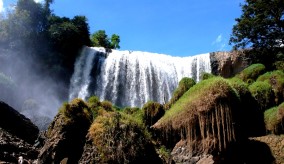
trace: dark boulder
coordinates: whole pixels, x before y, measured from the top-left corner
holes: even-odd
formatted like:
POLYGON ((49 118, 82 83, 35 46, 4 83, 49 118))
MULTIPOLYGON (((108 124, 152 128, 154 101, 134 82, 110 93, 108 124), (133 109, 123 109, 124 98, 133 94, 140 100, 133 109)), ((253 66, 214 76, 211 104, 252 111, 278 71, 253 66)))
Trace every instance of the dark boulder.
POLYGON ((17 136, 18 138, 22 139, 27 142, 31 144, 35 144, 34 143, 37 138, 39 133, 39 129, 27 118, 11 107, 7 104, 1 101, 0 102, 0 127, 13 135, 17 136))

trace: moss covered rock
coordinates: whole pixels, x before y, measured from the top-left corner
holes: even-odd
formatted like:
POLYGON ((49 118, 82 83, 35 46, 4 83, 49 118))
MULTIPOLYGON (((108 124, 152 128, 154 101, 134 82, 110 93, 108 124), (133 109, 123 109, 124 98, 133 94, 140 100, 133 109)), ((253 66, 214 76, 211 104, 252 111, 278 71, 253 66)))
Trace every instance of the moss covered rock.
POLYGON ((148 128, 158 121, 163 115, 164 115, 165 111, 163 107, 164 106, 159 103, 150 101, 148 102, 142 107, 143 113, 143 121, 145 124, 147 128, 148 128))
POLYGON ((250 91, 252 95, 259 105, 260 109, 263 111, 275 105, 274 97, 274 93, 272 89, 273 89, 271 85, 268 82, 258 81, 256 82, 255 82, 249 86, 249 91, 250 91))
POLYGON ((105 111, 100 113, 91 126, 89 130, 88 136, 88 141, 84 148, 84 152, 80 161, 82 163, 148 163, 161 163, 150 140, 150 135, 147 131, 144 125, 139 122, 129 115, 123 113, 115 112, 109 112, 105 111))
POLYGON ((60 112, 56 116, 54 120, 50 125, 47 132, 46 136, 46 140, 44 145, 40 152, 38 159, 40 163, 60 163, 64 159, 68 161, 68 163, 77 163, 81 157, 83 149, 85 142, 85 137, 87 133, 93 118, 89 106, 83 100, 79 99, 75 99, 68 103, 64 103, 60 109, 60 112))
POLYGON ((232 87, 237 91, 240 98, 240 108, 239 108, 241 115, 241 127, 242 133, 244 137, 253 137, 265 135, 266 133, 264 121, 263 111, 259 110, 259 106, 257 101, 255 99, 251 94, 249 90, 249 85, 241 80, 241 79, 235 77, 235 78, 228 79, 232 87))
POLYGON ((239 97, 237 93, 227 80, 219 77, 212 78, 200 82, 187 91, 158 122, 154 124, 153 128, 164 131, 172 132, 174 131, 178 132, 181 137, 181 140, 186 141, 182 147, 182 148, 187 150, 187 157, 209 153, 220 152, 225 149, 230 142, 236 141, 238 137, 239 115, 238 107, 240 103, 239 97))
POLYGON ((284 103, 283 103, 278 106, 279 107, 274 107, 269 109, 266 111, 265 111, 264 115, 266 128, 269 133, 280 134, 284 134, 284 103))
POLYGON ((258 77, 257 81, 263 81, 269 83, 272 87, 275 97, 275 103, 278 104, 282 102, 283 102, 284 98, 284 72, 279 70, 275 70, 277 71, 268 72, 258 77))
POLYGON ((180 81, 178 86, 174 92, 172 97, 168 103, 166 104, 165 105, 165 109, 169 109, 181 96, 193 86, 197 83, 191 78, 185 77, 180 81))
POLYGON ((253 64, 251 65, 242 71, 237 75, 237 77, 248 83, 250 83, 256 80, 258 76, 264 73, 265 71, 265 66, 262 64, 253 64))

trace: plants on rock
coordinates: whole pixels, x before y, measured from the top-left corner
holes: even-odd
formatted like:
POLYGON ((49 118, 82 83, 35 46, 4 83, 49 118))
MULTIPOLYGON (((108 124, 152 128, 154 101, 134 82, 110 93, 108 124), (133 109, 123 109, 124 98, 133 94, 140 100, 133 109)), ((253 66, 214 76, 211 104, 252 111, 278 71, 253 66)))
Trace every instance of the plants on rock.
POLYGON ((250 66, 246 68, 237 75, 235 76, 237 77, 244 81, 245 82, 249 83, 250 84, 257 79, 258 76, 264 73, 265 69, 265 66, 262 64, 254 64, 250 65, 250 66))
POLYGON ((152 126, 156 129, 161 129, 164 131, 179 131, 182 139, 188 141, 188 146, 192 156, 203 152, 209 153, 214 150, 217 151, 221 151, 226 148, 228 143, 236 141, 238 137, 236 125, 239 125, 240 118, 238 118, 238 106, 240 102, 239 97, 235 89, 230 84, 228 81, 220 77, 215 77, 202 81, 191 88, 174 104, 170 110, 166 111, 165 115, 155 124, 152 126))
POLYGON ((275 104, 274 101, 274 93, 272 89, 273 89, 271 85, 268 82, 258 81, 249 86, 249 90, 254 98, 256 100, 260 107, 260 109, 264 111, 265 110, 271 107, 275 104))
POLYGON ((269 83, 272 87, 275 97, 275 103, 278 104, 282 102, 283 102, 284 98, 284 72, 279 70, 275 70, 277 71, 268 72, 264 74, 259 77, 258 77, 257 81, 263 81, 269 83))
POLYGON ((69 103, 64 103, 62 107, 60 108, 60 112, 64 115, 67 122, 73 122, 82 121, 91 122, 93 118, 89 106, 81 99, 76 98, 69 103))
POLYGON ((165 109, 169 109, 181 96, 193 86, 197 83, 191 78, 185 77, 180 80, 182 81, 180 81, 178 86, 174 92, 172 97, 168 103, 166 104, 165 105, 165 109))
POLYGON ((284 102, 277 107, 275 107, 271 108, 264 112, 265 123, 267 131, 270 133, 279 134, 283 134, 284 132, 284 102))
POLYGON ((154 161, 158 159, 155 156, 155 151, 153 146, 150 141, 150 135, 147 131, 144 125, 139 122, 129 115, 122 112, 118 112, 114 111, 109 112, 105 111, 100 113, 94 121, 89 130, 89 137, 91 138, 96 149, 94 154, 97 163, 134 163, 146 161, 154 161))
POLYGON ((155 123, 163 116, 165 112, 163 107, 164 106, 156 102, 148 101, 150 102, 148 102, 142 107, 143 113, 143 121, 148 128, 155 123))

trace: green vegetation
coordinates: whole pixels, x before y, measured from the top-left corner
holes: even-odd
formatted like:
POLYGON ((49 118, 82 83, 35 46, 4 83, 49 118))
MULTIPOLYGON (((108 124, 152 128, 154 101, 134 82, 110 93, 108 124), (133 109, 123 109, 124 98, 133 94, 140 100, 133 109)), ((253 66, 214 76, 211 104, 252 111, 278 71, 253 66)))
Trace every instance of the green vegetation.
POLYGON ((257 81, 263 81, 268 83, 272 86, 274 94, 275 99, 275 103, 278 105, 279 103, 283 102, 284 98, 284 72, 279 70, 275 70, 277 71, 268 72, 258 77, 257 81))
POLYGON ((239 73, 237 76, 239 78, 245 82, 249 83, 250 84, 256 80, 258 76, 264 73, 265 71, 265 66, 262 64, 253 64, 251 65, 239 73))
POLYGON ((91 38, 92 46, 97 47, 103 47, 107 49, 118 49, 120 48, 119 44, 120 40, 120 37, 118 35, 114 34, 110 37, 112 38, 108 38, 107 34, 106 34, 105 30, 100 30, 96 32, 91 35, 91 38))
POLYGON ((201 79, 201 80, 205 80, 216 76, 214 75, 213 74, 204 72, 203 74, 202 72, 201 79))
POLYGON ((254 63, 263 63, 269 71, 274 67, 273 64, 277 58, 277 54, 283 54, 284 50, 283 44, 284 42, 284 27, 283 23, 284 11, 284 4, 283 0, 270 0, 272 1, 260 0, 255 1, 253 0, 247 0, 241 5, 242 9, 242 13, 240 17, 235 19, 237 23, 233 27, 231 37, 229 43, 234 45, 233 49, 249 49, 247 52, 254 63))
POLYGON ((264 111, 265 110, 275 105, 274 100, 274 94, 272 88, 272 87, 268 82, 264 82, 258 81, 249 86, 249 91, 250 91, 252 95, 258 103, 260 107, 260 109, 264 111))
POLYGON ((107 112, 105 111, 96 118, 91 126, 89 130, 89 135, 92 139, 94 145, 96 149, 95 153, 96 159, 96 163, 139 163, 147 161, 153 161, 157 160, 157 155, 154 159, 156 153, 152 144, 150 140, 151 138, 144 125, 139 122, 131 117, 131 116, 124 113, 114 112, 107 112))
POLYGON ((273 0, 269 1, 261 0, 253 1, 255 0, 246 0, 244 4, 241 5, 242 9, 242 15, 236 19, 237 24, 233 26, 232 34, 230 39, 230 43, 235 43, 234 48, 244 48, 251 45, 254 49, 269 48, 280 47, 284 42, 283 37, 284 39, 284 27, 283 23, 284 9, 284 4, 283 0, 273 0))
POLYGON ((168 103, 166 104, 165 105, 165 109, 169 109, 181 96, 193 86, 197 83, 191 78, 185 77, 181 79, 177 88, 174 92, 172 97, 168 103))
POLYGON ((264 112, 265 123, 267 131, 270 133, 279 134, 284 133, 284 103, 283 103, 276 107, 271 108, 264 112))
POLYGON ((205 152, 214 149, 222 150, 226 147, 228 142, 235 141, 237 137, 236 130, 233 124, 238 124, 238 108, 240 101, 237 93, 227 80, 220 77, 215 77, 200 82, 188 90, 165 114, 153 127, 156 129, 160 129, 164 131, 182 131, 180 137, 189 139, 190 147, 198 147, 197 152, 205 152), (212 145, 212 147, 208 147, 208 145, 212 145))
POLYGON ((92 114, 89 107, 88 106, 83 100, 79 99, 75 99, 68 103, 64 103, 62 107, 61 106, 60 111, 65 117, 65 119, 67 122, 82 121, 92 122, 93 119, 92 114))
POLYGON ((156 102, 148 101, 150 102, 148 102, 142 107, 143 113, 143 120, 147 128, 151 128, 149 127, 151 126, 155 123, 164 115, 165 111, 163 107, 164 106, 156 102))

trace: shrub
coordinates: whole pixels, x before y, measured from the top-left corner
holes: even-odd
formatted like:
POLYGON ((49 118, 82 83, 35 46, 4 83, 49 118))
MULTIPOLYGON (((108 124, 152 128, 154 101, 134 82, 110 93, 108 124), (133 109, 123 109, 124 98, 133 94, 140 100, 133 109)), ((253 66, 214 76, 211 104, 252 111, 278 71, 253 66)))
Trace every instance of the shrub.
POLYGON ((275 104, 274 101, 274 93, 272 89, 272 86, 267 82, 258 81, 249 86, 249 90, 254 98, 256 100, 260 107, 260 109, 264 111, 265 110, 271 107, 275 104))
POLYGON ((255 81, 259 75, 263 74, 265 71, 265 66, 262 64, 253 64, 251 65, 239 73, 236 77, 240 78, 241 79, 245 82, 247 82, 251 83, 251 81, 255 81))
POLYGON ((211 78, 216 76, 214 75, 212 75, 214 74, 204 72, 203 74, 202 72, 201 79, 204 80, 211 78))
POLYGON ((165 109, 169 109, 181 96, 193 86, 196 84, 194 80, 192 78, 184 77, 179 83, 178 87, 177 88, 174 92, 172 97, 168 103, 166 104, 165 105, 165 109))
POLYGON ((277 107, 275 107, 271 108, 266 111, 265 111, 264 115, 266 128, 269 133, 279 134, 284 133, 284 103, 283 103, 277 107))
POLYGON ((276 68, 275 69, 279 70, 284 71, 284 61, 277 61, 272 65, 276 68))
POLYGON ((268 83, 272 86, 275 97, 275 101, 277 105, 278 104, 281 103, 284 99, 284 72, 279 70, 276 71, 268 72, 260 76, 257 80, 258 81, 263 81, 268 83))
POLYGON ((95 163, 130 163, 153 162, 157 162, 157 155, 154 159, 156 153, 152 144, 150 140, 150 135, 147 131, 144 125, 138 122, 129 115, 122 112, 107 112, 102 115, 98 116, 91 126, 89 130, 89 135, 93 142, 95 148, 94 153, 95 159, 95 163))
POLYGON ((109 101, 102 101, 101 103, 101 107, 105 109, 107 111, 113 111, 113 106, 111 102, 109 101))
POLYGON ((143 121, 148 128, 158 121, 164 114, 165 112, 163 107, 164 106, 156 102, 148 101, 150 102, 148 102, 142 107, 143 113, 143 121))
POLYGON ((91 111, 88 106, 82 99, 76 98, 77 99, 73 99, 70 103, 64 103, 60 109, 60 112, 63 113, 64 116, 66 121, 68 122, 72 122, 83 121, 91 122, 93 118, 92 115, 91 111))
POLYGON ((230 79, 229 80, 229 81, 231 85, 238 93, 239 97, 241 101, 240 106, 241 118, 242 116, 241 123, 242 133, 243 133, 245 137, 253 137, 265 135, 266 131, 265 132, 265 127, 263 113, 260 109, 259 111, 259 106, 257 102, 251 94, 248 88, 249 85, 241 80, 241 79, 235 77, 230 79))

